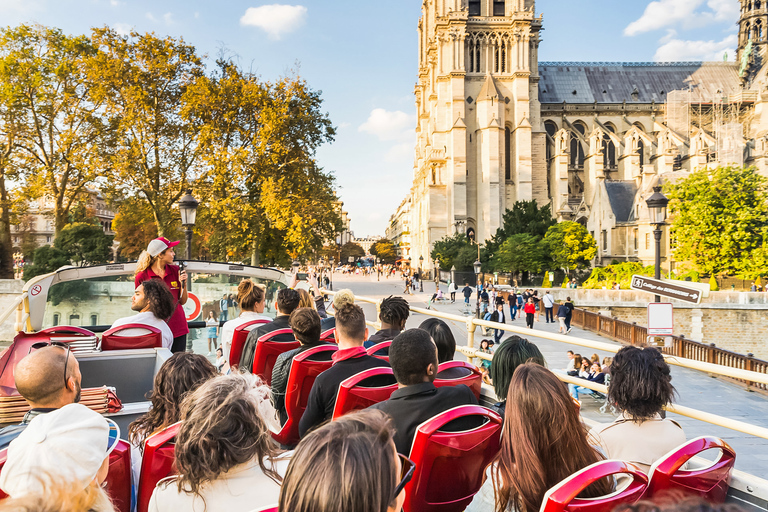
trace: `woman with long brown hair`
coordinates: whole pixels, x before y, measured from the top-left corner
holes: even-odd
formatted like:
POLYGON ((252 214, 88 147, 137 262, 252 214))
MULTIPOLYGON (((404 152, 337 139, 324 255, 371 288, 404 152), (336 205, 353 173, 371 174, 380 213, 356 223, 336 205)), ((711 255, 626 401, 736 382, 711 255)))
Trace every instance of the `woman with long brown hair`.
POLYGON ((258 377, 251 374, 235 373, 209 380, 184 399, 181 408, 181 427, 176 438, 175 463, 179 475, 160 480, 152 495, 149 506, 150 512, 207 511, 211 512, 259 509, 277 502, 281 483, 289 462, 273 441, 269 429, 275 414, 269 399, 269 389, 258 377))
POLYGON ((240 315, 236 318, 229 320, 222 325, 220 332, 220 344, 223 348, 224 352, 224 357, 228 360, 235 328, 249 321, 261 319, 271 321, 270 317, 263 315, 266 303, 265 292, 265 286, 254 282, 249 278, 245 278, 239 284, 237 290, 237 297, 236 301, 241 309, 240 315))
POLYGON ((181 242, 177 241, 172 242, 162 236, 150 242, 146 250, 141 253, 137 262, 135 272, 135 289, 145 281, 152 279, 160 279, 167 285, 175 301, 174 312, 167 321, 169 327, 173 335, 173 343, 171 349, 173 353, 186 351, 186 339, 189 331, 183 306, 188 299, 187 280, 186 271, 181 270, 179 266, 173 264, 175 253, 173 248, 181 242))
MULTIPOLYGON (((477 512, 491 510, 498 512, 537 512, 547 490, 564 479, 587 466, 603 459, 599 452, 587 442, 587 431, 565 386, 553 373, 536 363, 527 363, 517 368, 510 382, 507 398, 506 415, 502 433, 500 452, 496 460, 488 469, 489 477, 466 511, 477 512)), ((581 497, 595 497, 607 494, 611 491, 611 481, 601 480, 588 488, 581 497)))

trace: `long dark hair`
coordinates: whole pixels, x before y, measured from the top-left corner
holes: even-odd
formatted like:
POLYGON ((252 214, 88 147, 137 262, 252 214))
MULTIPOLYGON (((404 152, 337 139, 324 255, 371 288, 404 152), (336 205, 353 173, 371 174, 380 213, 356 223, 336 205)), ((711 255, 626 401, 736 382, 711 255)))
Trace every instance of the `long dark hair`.
MULTIPOLYGON (((520 512, 537 512, 547 490, 565 478, 591 464, 603 459, 599 452, 588 443, 586 428, 580 420, 577 409, 567 391, 567 387, 550 371, 536 363, 527 363, 517 368, 510 382, 500 450, 492 476, 496 499, 496 512, 506 512, 510 504, 520 512)), ((595 483, 581 494, 585 497, 601 496, 611 492, 611 480, 606 479, 595 483)))
POLYGON ((181 402, 186 394, 196 389, 205 381, 218 375, 218 371, 208 359, 202 355, 183 352, 173 355, 163 364, 154 379, 153 390, 148 393, 148 397, 151 402, 151 407, 148 412, 135 420, 129 426, 129 440, 143 452, 143 441, 150 435, 156 431, 179 421, 181 402))
POLYGON ((430 318, 421 323, 418 328, 426 331, 429 333, 437 347, 438 357, 438 363, 442 363, 448 361, 453 360, 455 354, 456 342, 449 326, 442 320, 435 318, 430 318))

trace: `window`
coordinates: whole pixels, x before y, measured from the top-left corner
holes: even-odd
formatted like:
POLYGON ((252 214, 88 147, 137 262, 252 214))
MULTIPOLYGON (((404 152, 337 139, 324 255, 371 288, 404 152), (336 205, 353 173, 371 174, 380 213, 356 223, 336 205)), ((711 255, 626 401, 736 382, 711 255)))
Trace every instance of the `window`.
POLYGON ((602 247, 603 251, 607 251, 607 245, 608 247, 607 240, 607 230, 602 230, 601 234, 602 242, 602 247))
POLYGON ((641 138, 638 142, 638 146, 639 164, 641 170, 644 164, 644 143, 642 139, 641 138))
POLYGON ((46 243, 51 243, 52 237, 49 235, 47 235, 46 238, 46 243))
MULTIPOLYGON (((584 162, 584 151, 580 140, 577 134, 572 132, 571 134, 570 147, 570 167, 583 168, 584 162)), ((585 132, 585 127, 581 124, 577 124, 573 127, 583 136, 585 132)))
POLYGON ((633 231, 633 235, 634 241, 633 239, 634 245, 634 249, 636 253, 639 247, 639 243, 638 236, 639 238, 639 233, 637 228, 636 227, 633 231))
POLYGON ((94 314, 93 313, 90 317, 90 325, 93 326, 99 325, 98 324, 98 315, 94 314))
POLYGON ((481 4, 480 0, 469 0, 468 5, 469 11, 469 15, 472 16, 480 16, 481 14, 481 4))
POLYGON ((511 146, 510 142, 511 136, 510 130, 507 126, 505 129, 505 180, 511 180, 511 146))
POLYGON ((53 326, 58 326, 60 322, 60 315, 59 313, 55 313, 53 316, 53 326))
POLYGON ((505 14, 505 1, 503 0, 494 0, 493 3, 493 15, 496 16, 504 16, 505 14))
POLYGON ((650 233, 646 233, 645 238, 645 249, 648 250, 650 249, 651 243, 651 235, 650 233))
POLYGON ((69 316, 69 325, 78 326, 80 325, 80 316, 77 314, 73 314, 69 316))

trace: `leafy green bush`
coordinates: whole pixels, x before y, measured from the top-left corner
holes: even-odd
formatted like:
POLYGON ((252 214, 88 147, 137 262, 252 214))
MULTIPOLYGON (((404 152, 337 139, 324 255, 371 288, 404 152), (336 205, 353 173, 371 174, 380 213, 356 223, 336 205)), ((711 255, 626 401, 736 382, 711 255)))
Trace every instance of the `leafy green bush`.
POLYGON ((621 289, 629 289, 632 275, 654 276, 654 265, 644 267, 640 262, 623 262, 617 264, 604 267, 597 267, 593 269, 589 278, 582 284, 582 288, 589 289, 600 289, 605 288, 610 289, 615 281, 619 284, 621 289))
POLYGON ((711 291, 719 291, 719 286, 716 279, 715 274, 711 275, 709 280, 710 288, 711 291))

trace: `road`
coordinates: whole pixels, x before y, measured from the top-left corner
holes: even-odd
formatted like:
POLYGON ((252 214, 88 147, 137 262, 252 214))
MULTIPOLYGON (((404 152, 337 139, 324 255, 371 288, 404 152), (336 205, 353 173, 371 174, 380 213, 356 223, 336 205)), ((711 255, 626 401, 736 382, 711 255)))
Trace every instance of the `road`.
MULTIPOLYGON (((673 383, 678 393, 675 403, 761 426, 767 426, 768 410, 768 397, 748 391, 738 385, 714 378, 703 372, 672 366, 673 383)), ((736 468, 761 477, 768 471, 768 440, 759 438, 674 414, 667 415, 681 424, 689 439, 704 435, 715 435, 727 441, 737 451, 736 468)), ((393 277, 377 280, 377 276, 342 275, 337 273, 334 277, 333 289, 349 288, 357 295, 380 299, 392 295, 402 295, 403 283, 401 279, 393 277)), ((567 362, 566 351, 570 350, 590 357, 595 351, 574 345, 566 344, 537 337, 536 331, 557 332, 557 324, 546 324, 541 314, 541 321, 536 323, 528 339, 539 347, 551 369, 564 369, 567 362)), ((582 397, 582 410, 585 417, 596 421, 608 423, 615 417, 609 412, 604 414, 599 412, 599 404, 588 397, 582 397)), ((424 293, 403 296, 413 305, 423 308, 435 290, 435 283, 424 282, 424 293)), ((459 293, 455 304, 446 303, 435 306, 437 310, 458 315, 462 315, 463 299, 459 293)), ((596 334, 573 327, 570 336, 620 345, 596 334)), ((459 344, 466 344, 466 333, 465 324, 458 322, 448 322, 459 344)), ((413 313, 407 323, 407 328, 416 328, 427 317, 413 313)), ((376 318, 376 310, 374 304, 360 303, 370 321, 376 318)), ((601 359, 612 354, 596 351, 601 359)), ((481 339, 479 329, 476 334, 476 340, 481 339)), ((516 320, 515 324, 524 325, 524 321, 516 320)), ((457 359, 466 359, 461 354, 457 353, 457 359)))

